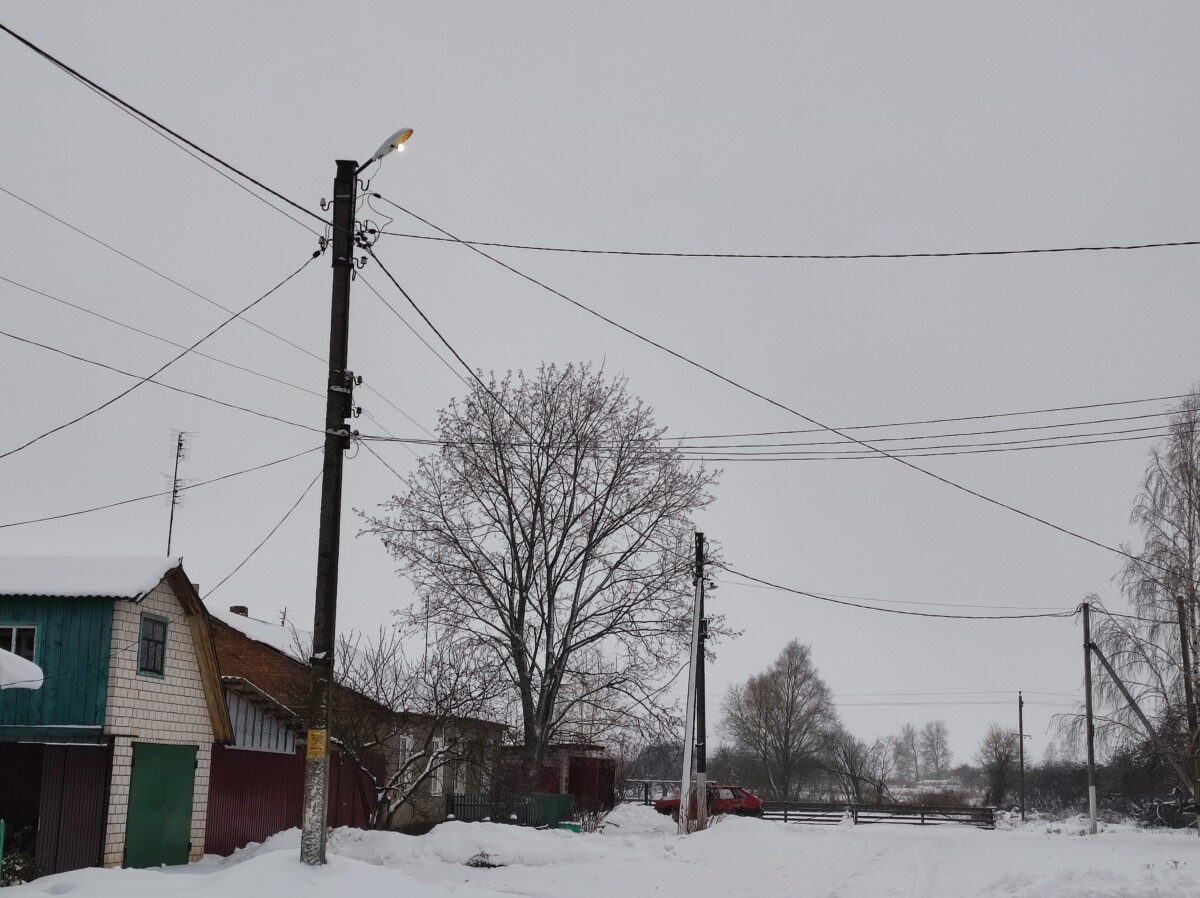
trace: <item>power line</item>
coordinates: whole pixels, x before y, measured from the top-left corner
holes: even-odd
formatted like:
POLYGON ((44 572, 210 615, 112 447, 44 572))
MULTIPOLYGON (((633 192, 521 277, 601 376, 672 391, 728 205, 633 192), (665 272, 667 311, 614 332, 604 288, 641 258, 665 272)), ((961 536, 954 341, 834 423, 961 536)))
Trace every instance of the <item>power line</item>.
MULTIPOLYGON (((947 608, 963 608, 1020 611, 1045 611, 1044 606, 1021 606, 969 603, 952 603, 905 600, 889 600, 853 595, 836 594, 825 591, 812 593, 827 598, 835 598, 882 605, 890 605, 921 606, 947 608)), ((716 582, 733 585, 739 588, 744 588, 777 591, 778 587, 771 585, 761 585, 757 583, 742 583, 715 577, 716 582)), ((713 598, 709 600, 718 601, 719 597, 713 598)))
MULTIPOLYGON (((1148 414, 1014 427, 989 430, 895 436, 879 436, 872 440, 874 444, 923 441, 936 439, 998 435, 1075 428, 1107 423, 1116 423, 1168 417, 1175 413, 1169 411, 1148 414)), ((705 450, 726 451, 741 449, 787 449, 793 447, 828 446, 840 446, 851 452, 862 451, 846 447, 843 440, 809 440, 778 442, 725 443, 698 444, 687 441, 701 439, 717 440, 749 436, 745 434, 711 434, 705 437, 693 436, 665 436, 654 439, 655 443, 676 443, 680 452, 699 453, 705 450)), ((1131 433, 1135 430, 1121 430, 1083 434, 1077 433, 1054 437, 1035 437, 1019 442, 1032 442, 1036 440, 1064 439, 1131 433)), ((863 425, 859 427, 844 427, 839 430, 849 430, 904 425, 863 425)), ((616 444, 604 439, 596 441, 601 448, 616 444)), ((1160 424, 1154 427, 1140 428, 1144 431, 1163 428, 1170 425, 1160 424)), ((819 428, 795 433, 824 433, 819 428)), ((1000 445, 988 443, 973 443, 965 445, 1000 445)))
MULTIPOLYGON (((0 524, 0 529, 22 526, 64 519, 106 510, 147 500, 171 495, 173 490, 167 490, 100 505, 58 514, 0 524)), ((191 490, 278 465, 320 450, 322 445, 314 448, 266 463, 206 480, 186 484, 179 487, 179 491, 191 490)))
MULTIPOLYGON (((0 185, 0 191, 67 228, 189 294, 228 314, 234 314, 232 309, 193 289, 144 262, 102 240, 0 185)), ((320 355, 312 352, 248 318, 237 319, 308 356, 326 365, 328 361, 320 355)))
MULTIPOLYGON (((1139 250, 1163 248, 1198 246, 1200 241, 1179 241, 1133 244, 1099 245, 999 250, 938 251, 931 252, 820 254, 641 251, 551 246, 467 240, 448 236, 441 237, 383 230, 379 230, 379 235, 436 242, 456 242, 471 246, 555 253, 662 258, 736 259, 745 260, 869 260, 973 257, 1139 250)), ((377 193, 371 195, 386 202, 391 202, 377 193)))
MULTIPOLYGON (((294 271, 273 287, 214 328, 150 374, 139 378, 132 386, 94 408, 29 440, 21 445, 0 454, 0 461, 31 446, 45 438, 90 417, 128 395, 143 384, 150 381, 233 321, 237 319, 281 288, 299 274, 316 258, 315 254, 308 258, 294 271)), ((34 343, 9 333, 4 332, 5 336, 28 343, 34 343)), ((33 344, 57 352, 63 352, 43 344, 33 344)))
MULTIPOLYGON (((878 454, 848 449, 844 451, 829 450, 811 453, 746 453, 723 455, 716 451, 710 452, 691 451, 685 448, 676 450, 681 458, 687 460, 727 463, 750 462, 878 461, 886 457, 878 454)), ((997 448, 971 448, 942 451, 927 451, 934 447, 917 447, 889 452, 888 458, 913 458, 970 455, 1073 447, 1159 438, 1166 433, 1155 433, 1100 439, 1084 439, 1085 435, 1080 435, 1054 443, 1041 443, 1034 445, 1004 446, 997 448)), ((360 435, 364 441, 398 443, 406 445, 434 446, 439 447, 473 445, 469 442, 452 442, 421 438, 368 435, 360 435)), ((599 448, 598 454, 604 454, 605 449, 599 448)), ((513 447, 525 444, 512 442, 513 447)), ((963 444, 982 446, 994 444, 963 444)))
MULTIPOLYGON (((185 345, 139 328, 49 293, 37 289, 0 274, 0 280, 38 296, 51 300, 129 331, 177 348, 186 349, 185 345)), ((193 349, 192 354, 205 359, 308 394, 323 399, 323 394, 273 376, 193 349)))
POLYGON ((420 342, 427 347, 459 382, 470 385, 467 380, 416 330, 383 295, 379 293, 361 273, 357 276, 367 287, 420 342))
POLYGON ((326 226, 331 226, 330 222, 296 202, 287 197, 166 126, 154 118, 93 81, 6 26, 0 23, 0 29, 34 52, 118 106, 157 129, 167 134, 226 169, 308 216, 312 217, 326 226))
POLYGON ((201 598, 205 600, 238 572, 266 543, 280 528, 301 503, 321 477, 323 473, 319 471, 303 491, 299 497, 282 517, 268 533, 241 562, 201 598))
MULTIPOLYGON (((1028 416, 1131 405, 1174 401, 1187 398, 1191 394, 1178 394, 1166 396, 1104 402, 1081 405, 1052 407, 1030 410, 899 422, 844 426, 838 426, 838 430, 852 431, 885 428, 897 428, 948 423, 957 423, 1011 417, 1028 416)), ((809 429, 728 433, 675 437, 684 440, 715 439, 751 437, 780 436, 827 432, 826 428, 808 428, 809 429)), ((1081 423, 1106 423, 1110 421, 1133 420, 1144 416, 1132 416, 1125 418, 1100 419, 1081 423)), ((1041 425, 1041 427, 1070 426, 1070 424, 1052 425, 1041 425)), ((1153 415, 1170 415, 1170 411, 1153 415)))
MULTIPOLYGON (((715 378, 740 391, 757 398, 808 423, 895 461, 908 468, 980 500, 1011 512, 1061 533, 1123 557, 1132 558, 1130 554, 1119 548, 1111 546, 975 490, 821 422, 787 405, 745 385, 626 326, 581 302, 491 255, 478 247, 462 243, 474 252, 611 326, 715 378)), ((393 201, 380 197, 388 204, 458 242, 462 242, 451 233, 393 201)))
MULTIPOLYGON (((110 365, 65 351, 59 348, 22 337, 0 329, 0 335, 22 343, 46 350, 108 371, 139 380, 139 384, 148 382, 157 387, 193 397, 230 409, 240 411, 280 423, 318 433, 323 433, 320 429, 252 409, 159 381, 155 381, 110 365)), ((82 420, 130 392, 131 389, 77 419, 82 420)), ((75 421, 60 426, 54 430, 61 430, 75 421)), ((26 447, 19 447, 6 454, 12 454, 26 447)), ((43 437, 56 431, 48 431, 43 437)), ((39 437, 30 442, 36 442, 39 437)), ((0 458, 7 457, 0 454, 0 458)))
POLYGON ((833 604, 897 615, 965 620, 1011 620, 1024 619, 1067 618, 1074 617, 1079 609, 1054 612, 1002 615, 968 615, 913 611, 879 607, 850 601, 784 586, 741 572, 726 566, 724 570, 739 577, 780 591, 794 594, 833 604))

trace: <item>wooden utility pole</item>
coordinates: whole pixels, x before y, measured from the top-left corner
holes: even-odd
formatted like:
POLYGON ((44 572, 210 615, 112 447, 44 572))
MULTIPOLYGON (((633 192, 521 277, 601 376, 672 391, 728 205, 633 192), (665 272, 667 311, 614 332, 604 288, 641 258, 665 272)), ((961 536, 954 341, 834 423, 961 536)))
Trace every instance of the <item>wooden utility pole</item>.
POLYGON ((301 861, 312 866, 326 863, 326 841, 328 752, 334 658, 344 451, 349 447, 351 435, 346 420, 352 415, 354 374, 347 370, 350 286, 354 262, 355 210, 358 163, 339 159, 334 186, 332 242, 333 282, 324 457, 318 548, 312 656, 310 660, 310 686, 301 843, 301 861))
POLYGON ((1092 650, 1090 627, 1090 604, 1086 602, 1082 603, 1084 636, 1085 705, 1086 719, 1087 756, 1089 813, 1089 832, 1094 835, 1097 831, 1097 795, 1095 781, 1094 730, 1091 661, 1092 650))

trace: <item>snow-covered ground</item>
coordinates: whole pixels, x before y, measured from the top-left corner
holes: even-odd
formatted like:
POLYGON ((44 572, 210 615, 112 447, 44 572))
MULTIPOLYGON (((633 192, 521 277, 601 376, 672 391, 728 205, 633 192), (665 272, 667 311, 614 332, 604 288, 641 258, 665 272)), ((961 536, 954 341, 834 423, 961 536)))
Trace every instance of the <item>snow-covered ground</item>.
POLYGON ((351 895, 393 898, 495 898, 502 895, 632 898, 639 896, 844 896, 850 898, 893 896, 1041 896, 1103 898, 1200 895, 1200 840, 1193 834, 1108 827, 1096 836, 1081 835, 1081 825, 1039 823, 987 832, 954 825, 927 827, 873 825, 821 827, 731 818, 702 833, 680 838, 669 821, 643 806, 624 806, 613 812, 603 834, 538 831, 487 823, 448 823, 421 837, 338 829, 330 839, 330 863, 324 868, 306 868, 298 862, 298 831, 289 831, 228 858, 210 857, 192 866, 149 871, 91 869, 48 877, 11 890, 10 898, 40 894, 103 898, 268 898, 346 898, 351 895), (498 865, 492 869, 467 865, 474 858, 498 865))

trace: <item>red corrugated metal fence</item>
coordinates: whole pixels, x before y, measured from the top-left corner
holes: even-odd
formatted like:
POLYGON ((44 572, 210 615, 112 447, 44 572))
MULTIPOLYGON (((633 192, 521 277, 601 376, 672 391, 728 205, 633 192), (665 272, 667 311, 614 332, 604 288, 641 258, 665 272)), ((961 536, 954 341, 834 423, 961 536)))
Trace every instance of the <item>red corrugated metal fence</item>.
MULTIPOLYGON (((280 831, 301 825, 304 772, 304 750, 289 754, 234 749, 216 744, 213 750, 206 832, 205 853, 227 855, 251 842, 259 842, 280 831)), ((332 826, 366 827, 369 815, 362 794, 370 795, 373 788, 368 778, 354 762, 335 751, 330 753, 328 822, 332 826)))

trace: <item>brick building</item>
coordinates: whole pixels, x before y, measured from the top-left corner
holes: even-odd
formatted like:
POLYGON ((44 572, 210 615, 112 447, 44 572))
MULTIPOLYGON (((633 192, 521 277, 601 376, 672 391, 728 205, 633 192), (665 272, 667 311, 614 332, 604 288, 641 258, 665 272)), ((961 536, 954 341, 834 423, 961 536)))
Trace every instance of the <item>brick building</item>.
POLYGON ((0 559, 0 637, 42 668, 45 677, 41 689, 0 692, 0 814, 11 831, 36 832, 36 862, 44 873, 95 865, 151 866, 184 863, 204 855, 212 745, 233 739, 224 700, 207 615, 178 558, 137 558, 4 557, 0 559))

